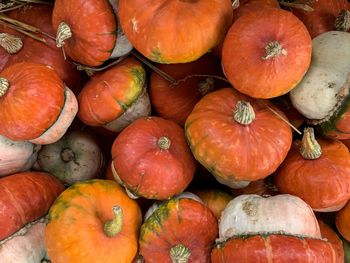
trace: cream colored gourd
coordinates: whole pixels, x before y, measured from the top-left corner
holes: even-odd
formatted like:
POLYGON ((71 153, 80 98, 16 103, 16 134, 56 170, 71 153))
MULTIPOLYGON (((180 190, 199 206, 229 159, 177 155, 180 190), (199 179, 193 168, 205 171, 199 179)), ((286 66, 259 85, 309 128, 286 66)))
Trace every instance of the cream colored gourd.
POLYGON ((308 119, 315 120, 322 120, 331 117, 339 104, 341 99, 338 95, 343 95, 342 87, 344 86, 350 73, 350 33, 346 32, 331 31, 322 34, 313 39, 312 61, 308 71, 297 87, 290 92, 290 96, 293 106, 308 119))
POLYGON ((268 197, 264 197, 256 195, 241 195, 230 201, 222 213, 219 223, 219 241, 225 241, 233 236, 237 236, 254 234, 275 233, 315 238, 321 238, 320 229, 312 208, 301 199, 291 195, 284 194, 268 197))
POLYGON ((29 142, 21 141, 13 141, 5 137, 0 135, 0 177, 16 173, 25 171, 30 169, 36 160, 37 158, 37 153, 41 147, 40 145, 36 145, 29 142))

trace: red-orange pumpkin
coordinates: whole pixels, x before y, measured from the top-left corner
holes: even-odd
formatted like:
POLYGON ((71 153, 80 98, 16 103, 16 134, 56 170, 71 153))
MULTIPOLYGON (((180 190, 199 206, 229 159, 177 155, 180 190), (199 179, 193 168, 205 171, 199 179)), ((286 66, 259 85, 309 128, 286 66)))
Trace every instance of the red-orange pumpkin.
POLYGON ((230 0, 182 0, 178 1, 158 0, 120 0, 118 5, 120 22, 123 30, 133 46, 145 56, 154 62, 163 63, 184 63, 194 61, 203 55, 222 41, 232 21, 232 9, 230 0))
POLYGON ((313 38, 325 32, 335 30, 345 31, 349 31, 350 27, 350 5, 349 1, 345 0, 319 0, 315 1, 309 1, 308 5, 314 10, 310 11, 306 11, 299 8, 292 8, 292 12, 305 24, 312 38, 313 38), (336 19, 338 19, 336 24, 336 19))
POLYGON ((341 235, 348 241, 350 242, 350 202, 348 202, 346 206, 341 210, 337 213, 336 218, 336 226, 341 235))
POLYGON ((270 195, 271 196, 279 194, 277 187, 276 187, 272 181, 271 176, 267 177, 267 178, 255 181, 250 183, 247 187, 239 189, 231 189, 231 192, 234 197, 245 194, 254 194, 262 196, 270 195))
POLYGON ((271 98, 280 96, 288 92, 295 87, 305 74, 311 62, 311 49, 312 45, 310 36, 306 28, 301 21, 289 12, 281 9, 271 8, 263 8, 257 11, 252 11, 239 18, 231 27, 228 32, 224 41, 222 56, 222 62, 225 75, 234 87, 241 92, 255 98, 271 98))
POLYGON ((39 172, 25 172, 8 176, 0 179, 0 205, 1 209, 0 218, 0 240, 2 240, 9 236, 21 228, 26 224, 33 221, 46 214, 46 213, 59 194, 64 190, 64 186, 54 177, 47 173, 39 172))
POLYGON ((185 130, 187 138, 193 154, 197 160, 213 174, 219 182, 235 188, 245 187, 249 182, 261 179, 266 177, 274 172, 282 162, 286 156, 291 146, 292 140, 292 132, 290 127, 264 105, 268 105, 283 116, 285 115, 270 103, 266 101, 265 104, 250 98, 238 92, 231 88, 225 88, 208 94, 199 101, 186 121, 185 130))
POLYGON ((280 192, 292 194, 298 196, 308 203, 314 210, 324 212, 337 211, 341 209, 350 198, 350 156, 349 151, 345 145, 339 141, 333 140, 315 139, 313 129, 306 127, 302 141, 298 140, 293 144, 292 148, 287 157, 276 173, 275 182, 280 192))
POLYGON ((172 121, 163 119, 159 117, 144 117, 135 121, 122 131, 113 143, 111 151, 112 157, 112 170, 115 178, 126 187, 126 189, 134 195, 152 199, 167 199, 182 192, 189 184, 192 180, 196 165, 195 161, 186 142, 183 130, 179 125, 172 121))

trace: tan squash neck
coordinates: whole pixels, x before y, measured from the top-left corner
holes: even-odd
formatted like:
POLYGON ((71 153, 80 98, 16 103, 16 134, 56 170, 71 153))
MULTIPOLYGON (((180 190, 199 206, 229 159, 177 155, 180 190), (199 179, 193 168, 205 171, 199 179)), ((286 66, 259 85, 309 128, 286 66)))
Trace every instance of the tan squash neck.
POLYGON ((335 21, 334 26, 337 31, 342 31, 346 32, 349 31, 350 27, 350 11, 345 9, 343 11, 342 9, 335 21))
POLYGON ((314 160, 319 158, 322 154, 322 150, 321 147, 315 138, 314 132, 314 128, 305 128, 304 131, 304 135, 303 135, 301 144, 300 149, 300 153, 304 159, 310 160, 314 160))
POLYGON ((277 41, 270 41, 265 47, 265 56, 262 57, 263 60, 267 60, 275 58, 281 55, 287 55, 287 50, 283 49, 282 45, 277 41))
POLYGON ((65 43, 65 41, 72 37, 72 33, 71 29, 67 23, 63 22, 61 22, 58 27, 57 31, 56 40, 56 45, 58 48, 62 47, 65 43))
POLYGON ((234 120, 239 123, 243 125, 247 125, 251 124, 254 121, 255 117, 255 113, 253 108, 249 102, 243 101, 238 101, 236 105, 236 107, 234 111, 234 120))
POLYGON ((119 206, 115 206, 111 209, 113 210, 114 217, 112 220, 108 221, 104 224, 104 233, 109 237, 114 237, 116 236, 121 232, 123 223, 123 215, 122 208, 119 206))
POLYGON ((7 92, 10 86, 10 83, 9 82, 6 78, 0 77, 0 97, 4 96, 7 92))
POLYGON ((23 45, 21 38, 5 33, 0 33, 0 46, 5 49, 7 53, 12 54, 14 54, 18 52, 22 49, 23 45))
POLYGON ((178 244, 170 249, 170 258, 172 259, 172 263, 186 263, 188 262, 191 255, 191 250, 185 246, 181 244, 178 244))

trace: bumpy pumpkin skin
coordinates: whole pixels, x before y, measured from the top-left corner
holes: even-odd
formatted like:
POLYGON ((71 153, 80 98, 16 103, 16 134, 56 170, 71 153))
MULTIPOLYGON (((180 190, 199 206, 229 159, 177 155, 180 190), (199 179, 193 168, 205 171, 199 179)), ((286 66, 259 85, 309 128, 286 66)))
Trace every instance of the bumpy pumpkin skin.
POLYGON ((0 179, 0 205, 1 209, 0 218, 0 240, 6 238, 24 226, 24 225, 37 219, 45 214, 59 194, 64 190, 64 186, 54 177, 48 173, 38 172, 25 172, 8 176, 0 179))
MULTIPOLYGON (((225 88, 211 93, 202 98, 197 104, 187 120, 185 126, 186 136, 193 154, 197 160, 213 174, 219 182, 222 182, 230 186, 230 183, 244 181, 255 181, 266 177, 274 172, 282 162, 287 155, 292 143, 292 132, 290 127, 283 121, 271 112, 267 107, 252 99, 238 92, 231 88, 225 88), (248 125, 242 125, 234 120, 233 112, 238 101, 248 101, 252 106, 255 112, 255 119, 248 125), (266 138, 274 138, 273 141, 266 138)), ((272 105, 265 102, 281 114, 285 118, 284 114, 272 105)))
POLYGON ((138 51, 151 60, 158 63, 184 63, 191 62, 196 60, 218 44, 223 40, 224 36, 232 21, 232 8, 230 0, 180 1, 156 0, 120 0, 118 5, 120 22, 123 30, 131 43, 138 51), (138 8, 142 5, 142 9, 138 8))
POLYGON ((263 8, 260 10, 251 12, 241 17, 232 25, 225 38, 222 53, 222 62, 224 73, 235 89, 254 98, 271 98, 280 96, 287 93, 295 87, 305 74, 311 62, 311 39, 307 30, 300 20, 289 12, 281 9, 271 8, 263 8), (281 46, 280 52, 272 56, 267 57, 267 52, 265 48, 277 41, 281 46))
POLYGON ((72 32, 72 37, 64 41, 64 49, 68 56, 74 60, 82 64, 95 67, 100 65, 109 59, 115 46, 117 26, 112 7, 107 0, 102 0, 98 1, 94 0, 59 0, 55 2, 52 18, 52 24, 56 33, 61 22, 68 24, 72 32))
POLYGON ((348 202, 346 206, 341 210, 337 213, 336 218, 336 226, 341 235, 348 241, 350 242, 350 203, 348 202))
POLYGON ((164 200, 181 193, 189 184, 193 177, 196 167, 196 163, 186 142, 182 128, 173 121, 163 119, 159 117, 144 117, 135 121, 122 131, 113 143, 111 151, 112 157, 112 170, 115 178, 127 188, 134 195, 152 199, 164 200), (166 137, 171 142, 165 147, 159 142, 166 137))
POLYGON ((342 208, 350 198, 350 155, 346 146, 339 141, 318 139, 322 152, 321 156, 317 159, 313 160, 307 160, 302 157, 299 151, 301 141, 295 141, 286 159, 275 174, 275 182, 278 188, 281 193, 287 193, 298 196, 308 203, 315 211, 336 211, 342 208))
POLYGON ((145 221, 141 227, 139 241, 140 249, 140 253, 144 258, 146 262, 156 262, 173 263, 171 262, 205 263, 210 262, 210 255, 211 247, 217 235, 217 220, 210 210, 206 206, 195 200, 184 198, 175 198, 161 204, 157 210, 145 221), (177 245, 183 245, 191 251, 187 261, 173 261, 170 255, 171 249, 177 245))
POLYGON ((52 206, 49 213, 49 222, 45 230, 45 238, 48 256, 53 262, 62 263, 72 262, 93 263, 99 262, 110 263, 118 263, 131 262, 137 251, 137 246, 138 232, 141 222, 141 212, 136 202, 130 199, 116 182, 96 179, 84 182, 76 183, 61 194, 52 206), (104 224, 113 219, 113 215, 112 208, 117 205, 122 208, 122 223, 120 232, 116 236, 108 237, 104 231, 104 224))

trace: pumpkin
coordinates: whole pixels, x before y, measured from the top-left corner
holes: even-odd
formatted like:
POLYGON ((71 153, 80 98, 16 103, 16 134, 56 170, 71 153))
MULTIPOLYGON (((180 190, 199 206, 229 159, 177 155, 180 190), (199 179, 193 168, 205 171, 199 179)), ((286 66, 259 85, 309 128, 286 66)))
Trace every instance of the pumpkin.
POLYGON ((3 136, 0 136, 0 177, 11 174, 24 171, 29 170, 35 162, 37 158, 37 154, 41 147, 40 145, 36 145, 29 142, 19 141, 21 142, 14 142, 3 136))
POLYGON ((27 140, 36 144, 48 144, 53 143, 62 137, 72 122, 78 110, 78 105, 75 96, 71 90, 67 88, 57 74, 51 67, 40 64, 26 62, 18 63, 7 68, 0 73, 0 106, 2 110, 0 112, 0 134, 14 141, 20 141, 27 140))
POLYGON ((308 203, 315 211, 326 212, 338 211, 343 207, 350 198, 350 155, 346 146, 339 141, 333 140, 315 139, 313 128, 305 128, 302 140, 295 141, 286 159, 275 174, 275 182, 280 192, 291 194, 298 196, 308 203))
POLYGON ((226 88, 210 93, 204 97, 198 102, 186 121, 185 128, 185 133, 194 157, 215 176, 218 181, 233 188, 242 188, 248 185, 250 181, 255 181, 266 177, 274 172, 282 162, 286 156, 291 146, 292 140, 292 132, 290 127, 283 121, 268 109, 266 105, 278 112, 285 118, 284 114, 267 101, 262 103, 246 96, 238 92, 231 88, 226 88), (272 140, 267 138, 275 138, 272 140))
POLYGON ((222 62, 224 73, 234 88, 243 93, 252 97, 259 98, 272 98, 280 96, 287 93, 295 87, 300 81, 308 69, 311 61, 311 50, 312 44, 310 36, 306 28, 301 21, 289 12, 281 9, 271 8, 262 8, 257 11, 252 11, 242 16, 232 25, 227 34, 224 41, 222 53, 222 62))
POLYGON ((1 241, 0 242, 0 257, 3 262, 10 263, 16 263, 20 262, 31 263, 36 263, 40 262, 45 257, 46 253, 46 249, 44 239, 44 231, 46 224, 47 220, 44 218, 40 218, 40 219, 28 224, 15 233, 11 236, 1 241))
POLYGON ((64 186, 54 177, 46 173, 40 172, 23 172, 0 178, 0 205, 1 209, 0 218, 0 241, 8 237, 28 223, 32 222, 45 214, 59 194, 64 190, 64 186))
POLYGON ((48 255, 52 261, 56 263, 79 262, 91 263, 100 262, 108 263, 117 262, 131 262, 137 252, 137 247, 138 231, 141 224, 141 212, 136 202, 132 200, 128 197, 117 183, 109 180, 94 179, 89 181, 79 182, 70 187, 61 194, 49 210, 49 221, 45 230, 45 239, 48 255))
POLYGON ((210 210, 204 205, 196 200, 185 198, 174 198, 162 203, 141 226, 139 241, 140 253, 147 262, 162 262, 166 263, 177 262, 209 262, 211 247, 217 235, 217 220, 210 210))
POLYGON ((186 119, 193 109, 195 105, 203 96, 217 88, 222 86, 222 83, 208 75, 212 75, 216 76, 221 75, 221 67, 218 61, 212 56, 207 55, 194 62, 182 64, 172 64, 168 65, 160 64, 156 65, 159 69, 173 77, 178 82, 170 83, 155 72, 152 72, 150 80, 150 96, 152 105, 160 117, 173 120, 182 126, 184 126, 186 119), (206 77, 190 76, 195 74, 207 75, 206 77))
POLYGON ((233 197, 229 194, 225 192, 218 189, 200 189, 193 192, 200 197, 200 198, 204 203, 213 213, 218 220, 220 219, 221 215, 221 213, 225 208, 228 203, 233 197))
POLYGON ((339 139, 346 139, 350 138, 349 122, 350 118, 348 111, 349 104, 350 66, 350 33, 334 31, 330 31, 322 34, 313 39, 312 63, 306 75, 296 88, 291 91, 290 96, 293 106, 303 115, 310 120, 309 123, 316 126, 317 130, 324 136, 339 139), (338 45, 342 43, 341 47, 337 46, 337 48, 333 45, 338 45))
POLYGON ((83 88, 78 97, 79 105, 79 109, 78 116, 83 123, 92 126, 103 126, 107 129, 116 132, 120 131, 136 119, 142 116, 148 116, 151 112, 150 102, 146 88, 146 75, 141 63, 133 58, 125 58, 122 62, 111 68, 103 72, 94 74, 89 81, 83 88))
POLYGON ((113 143, 111 151, 112 159, 112 171, 117 181, 124 185, 128 192, 135 196, 141 196, 150 199, 168 199, 182 192, 188 186, 192 179, 196 167, 196 163, 186 142, 183 130, 179 125, 172 121, 163 119, 159 117, 144 117, 135 121, 122 131, 113 143))
POLYGON ((273 180, 271 176, 267 177, 267 178, 255 181, 250 183, 247 187, 239 189, 231 189, 231 194, 235 197, 246 194, 254 194, 262 196, 266 196, 269 195, 271 196, 279 194, 277 187, 274 184, 273 180))
POLYGON ((348 241, 350 242, 350 203, 347 203, 347 205, 337 213, 335 223, 336 221, 336 226, 341 235, 348 241))
POLYGON ((305 24, 312 38, 313 38, 325 32, 331 31, 335 29, 341 31, 349 31, 350 27, 350 3, 346 0, 320 0, 316 1, 309 1, 308 5, 314 10, 310 11, 306 11, 299 8, 292 8, 292 12, 305 24))
POLYGON ((327 263, 336 262, 336 253, 334 248, 331 243, 321 239, 321 235, 319 226, 311 207, 307 205, 304 201, 297 197, 289 195, 278 195, 266 198, 255 195, 242 195, 232 200, 227 206, 223 212, 219 225, 219 239, 211 254, 211 259, 213 263, 222 262, 321 262, 327 263))
MULTIPOLYGON (((0 49, 0 72, 5 68, 20 62, 31 62, 44 64, 52 67, 67 86, 71 88, 74 92, 78 92, 81 79, 80 73, 76 70, 70 62, 64 59, 61 50, 56 47, 56 42, 49 37, 44 35, 39 35, 46 40, 46 45, 40 42, 5 26, 0 25, 1 31, 10 35, 3 39, 4 43, 11 44, 4 47, 8 50, 13 50, 18 42, 17 41, 21 40, 21 49, 14 54, 10 54, 4 49, 0 49), (20 40, 11 38, 11 36, 16 36, 20 40), (5 40, 10 37, 9 41, 5 40)), ((22 8, 6 13, 7 16, 11 18, 36 27, 40 29, 47 34, 54 35, 54 31, 51 22, 53 8, 49 5, 26 5, 25 8, 22 8)))
POLYGON ((179 1, 155 0, 119 0, 118 13, 122 29, 131 43, 139 52, 152 61, 159 63, 183 63, 195 61, 222 41, 232 21, 232 8, 230 0, 210 0, 202 1, 184 0, 179 1), (163 25, 161 26, 150 26, 152 25, 163 25))
POLYGON ((60 140, 52 144, 43 146, 43 147, 39 152, 37 161, 41 170, 49 173, 55 176, 62 182, 69 185, 77 182, 96 178, 100 175, 104 162, 103 154, 95 138, 86 132, 80 131, 70 131, 63 136, 60 140))

